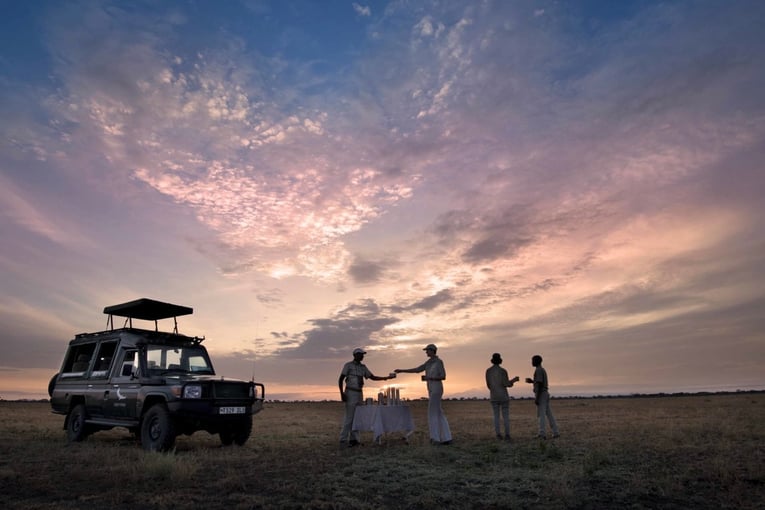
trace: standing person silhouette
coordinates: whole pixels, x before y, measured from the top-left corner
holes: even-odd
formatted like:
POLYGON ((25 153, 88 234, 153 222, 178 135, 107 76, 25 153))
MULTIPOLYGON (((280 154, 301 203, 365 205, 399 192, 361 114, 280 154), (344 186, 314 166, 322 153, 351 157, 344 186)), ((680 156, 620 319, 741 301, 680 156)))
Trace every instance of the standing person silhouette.
POLYGON ((422 380, 427 382, 428 394, 428 420, 431 444, 449 445, 453 441, 449 426, 441 405, 443 393, 443 381, 446 377, 444 365, 441 359, 436 355, 437 347, 433 344, 429 344, 423 349, 428 357, 426 362, 417 367, 409 369, 395 369, 394 373, 416 373, 425 371, 422 380))
POLYGON ((375 376, 362 362, 366 352, 360 348, 356 348, 353 352, 353 360, 348 362, 343 366, 338 381, 341 396, 341 400, 345 403, 345 413, 340 436, 340 441, 341 445, 347 442, 350 447, 360 445, 358 431, 351 431, 352 427, 356 406, 363 402, 363 391, 364 379, 369 379, 379 381, 391 379, 392 377, 375 376), (345 382, 345 389, 342 387, 345 382))
POLYGON ((546 419, 549 420, 553 435, 553 439, 559 437, 559 431, 550 406, 550 399, 547 372, 542 366, 542 357, 539 355, 533 355, 531 363, 535 370, 533 378, 526 378, 526 382, 533 385, 533 389, 535 396, 535 403, 537 407, 538 424, 539 424, 538 438, 542 439, 546 439, 546 419))
POLYGON ((501 411, 504 427, 504 439, 510 441, 509 396, 507 388, 512 386, 521 379, 517 376, 510 380, 507 371, 500 366, 503 361, 499 353, 493 353, 491 360, 492 366, 486 370, 485 378, 487 387, 490 391, 490 400, 493 411, 494 423, 494 427, 497 439, 502 439, 503 437, 500 431, 500 411, 501 411))

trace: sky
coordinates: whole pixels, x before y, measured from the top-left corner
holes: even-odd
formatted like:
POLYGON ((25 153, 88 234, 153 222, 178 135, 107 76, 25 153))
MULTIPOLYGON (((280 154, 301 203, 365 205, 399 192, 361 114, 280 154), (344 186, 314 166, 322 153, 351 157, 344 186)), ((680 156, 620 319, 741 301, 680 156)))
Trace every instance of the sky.
MULTIPOLYGON (((765 3, 758 1, 270 1, 0 1, 0 320, 3 354, 0 364, 0 399, 42 398, 74 334, 106 329, 104 307, 144 297, 194 307, 194 315, 178 318, 180 333, 204 337, 218 374, 265 383, 267 399, 338 400, 338 374, 356 346, 367 350, 365 363, 376 376, 425 362, 424 345, 434 342, 446 367, 445 398, 487 397, 484 373, 493 352, 501 353, 510 376, 531 376, 530 356, 542 354, 553 396, 765 389, 765 3)), ((418 375, 401 373, 395 381, 405 399, 427 395, 418 375)), ((522 383, 509 390, 512 397, 530 397, 531 387, 522 383)), ((387 383, 368 382, 369 394, 387 383)))

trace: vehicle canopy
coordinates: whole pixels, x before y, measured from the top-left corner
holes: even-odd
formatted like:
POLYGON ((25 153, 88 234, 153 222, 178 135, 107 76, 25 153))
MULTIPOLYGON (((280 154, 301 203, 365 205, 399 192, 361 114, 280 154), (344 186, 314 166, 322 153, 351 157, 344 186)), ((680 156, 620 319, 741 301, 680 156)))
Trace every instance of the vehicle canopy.
POLYGON ((141 298, 136 300, 120 304, 104 307, 104 314, 109 315, 108 324, 109 329, 114 329, 113 324, 113 316, 126 317, 126 326, 132 328, 132 319, 146 320, 155 322, 155 331, 158 331, 158 320, 170 318, 174 319, 174 333, 178 333, 177 324, 177 317, 185 315, 193 314, 193 308, 154 300, 147 298, 141 298))
POLYGON ((66 372, 71 370, 77 356, 91 354, 95 347, 88 347, 88 352, 77 350, 76 346, 85 344, 89 345, 96 341, 115 340, 119 339, 122 347, 136 347, 147 344, 189 347, 195 347, 200 345, 205 337, 189 336, 178 333, 177 316, 193 314, 193 309, 189 307, 167 303, 146 298, 142 298, 133 301, 105 307, 103 312, 108 315, 107 330, 97 332, 77 334, 70 344, 74 350, 69 351, 70 356, 65 361, 66 372), (155 321, 155 326, 153 330, 133 327, 133 319, 155 321), (173 331, 159 331, 158 320, 174 318, 173 331), (126 318, 124 326, 120 328, 114 329, 114 316, 126 318))

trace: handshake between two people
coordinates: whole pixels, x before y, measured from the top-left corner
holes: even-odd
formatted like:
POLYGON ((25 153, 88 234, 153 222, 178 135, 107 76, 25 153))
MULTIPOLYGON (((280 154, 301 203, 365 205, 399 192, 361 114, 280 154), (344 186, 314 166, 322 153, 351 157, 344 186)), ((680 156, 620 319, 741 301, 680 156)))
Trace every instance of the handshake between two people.
MULTIPOLYGON (((390 374, 393 375, 400 373, 412 373, 415 371, 408 369, 395 369, 393 373, 390 374)), ((426 375, 422 375, 421 378, 422 381, 427 381, 427 379, 426 375)))
MULTIPOLYGON (((414 373, 418 372, 414 369, 395 369, 393 373, 390 374, 394 376, 396 375, 394 374, 403 373, 414 373)), ((426 375, 422 375, 421 378, 422 381, 437 380, 445 380, 445 376, 444 378, 430 378, 426 375)))
MULTIPOLYGON (((338 382, 342 402, 348 402, 348 396, 347 391, 352 391, 361 392, 361 388, 349 388, 343 389, 343 384, 347 377, 345 374, 341 374, 340 378, 338 382)), ((386 381, 391 379, 395 379, 397 375, 395 372, 391 372, 386 376, 379 376, 371 375, 371 379, 377 381, 386 381)), ((359 380, 363 385, 363 380, 360 375, 359 380)))

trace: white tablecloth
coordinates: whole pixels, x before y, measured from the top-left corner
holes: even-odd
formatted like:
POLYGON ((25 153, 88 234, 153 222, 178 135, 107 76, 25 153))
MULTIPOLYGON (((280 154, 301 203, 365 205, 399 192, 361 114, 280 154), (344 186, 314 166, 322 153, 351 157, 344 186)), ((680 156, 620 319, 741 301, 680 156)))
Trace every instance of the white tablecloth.
POLYGON ((382 434, 390 432, 400 431, 405 433, 406 438, 414 431, 414 425, 410 410, 408 406, 402 405, 384 406, 386 405, 361 405, 356 407, 352 429, 355 431, 373 431, 375 442, 380 442, 382 434))

